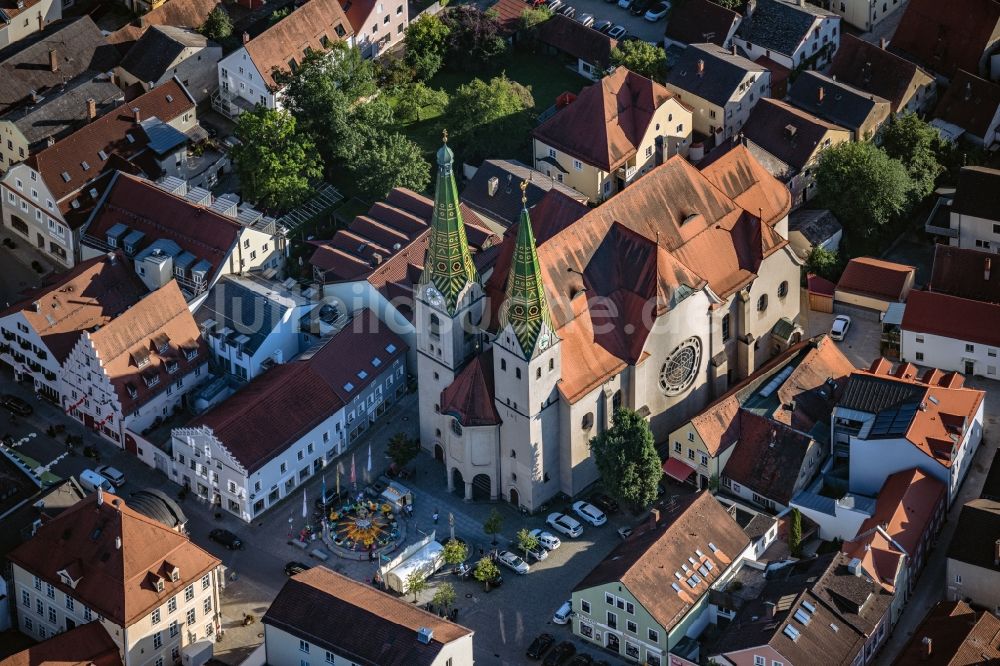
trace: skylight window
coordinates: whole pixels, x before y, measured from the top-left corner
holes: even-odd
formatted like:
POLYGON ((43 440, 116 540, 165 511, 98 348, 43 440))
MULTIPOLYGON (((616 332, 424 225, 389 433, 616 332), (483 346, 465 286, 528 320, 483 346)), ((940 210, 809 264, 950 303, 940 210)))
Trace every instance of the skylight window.
POLYGON ((133 135, 129 132, 126 133, 126 138, 130 144, 135 142, 135 139, 133 135))
POLYGON ((86 161, 81 161, 80 166, 81 164, 81 168, 85 171, 89 170, 90 166, 88 162, 86 161))
POLYGON ((710 542, 709 545, 710 550, 714 553, 718 551, 718 549, 715 545, 714 543, 710 542))
POLYGON ((801 605, 811 614, 815 614, 816 610, 815 606, 809 601, 803 601, 801 605))
POLYGON ((783 628, 783 633, 793 641, 797 641, 801 633, 794 627, 790 625, 786 625, 784 629, 783 628))
POLYGON ((797 609, 794 614, 794 618, 803 625, 806 626, 811 622, 811 616, 807 613, 801 609, 797 609))
POLYGON ((71 178, 68 172, 65 171, 61 173, 61 177, 64 181, 65 182, 70 182, 71 178))
POLYGON ((98 156, 102 161, 105 161, 109 158, 104 150, 100 150, 99 149, 98 156))
POLYGON ((708 569, 703 565, 698 570, 701 575, 706 577, 710 574, 709 573, 708 569))
POLYGON ((382 363, 381 359, 379 357, 375 357, 371 362, 374 367, 379 367, 382 363))
POLYGON ((390 354, 395 352, 397 348, 394 344, 391 343, 386 345, 385 350, 390 354))
POLYGON ((169 94, 166 95, 166 100, 168 103, 172 103, 173 99, 173 96, 169 94))
POLYGON ((349 392, 353 391, 355 387, 352 383, 348 382, 343 387, 346 392, 349 392))
POLYGON ((357 373, 358 378, 363 380, 364 379, 368 376, 366 371, 362 370, 357 373))
POLYGON ((674 590, 675 592, 680 593, 681 593, 681 589, 679 585, 676 583, 672 583, 671 586, 674 590))

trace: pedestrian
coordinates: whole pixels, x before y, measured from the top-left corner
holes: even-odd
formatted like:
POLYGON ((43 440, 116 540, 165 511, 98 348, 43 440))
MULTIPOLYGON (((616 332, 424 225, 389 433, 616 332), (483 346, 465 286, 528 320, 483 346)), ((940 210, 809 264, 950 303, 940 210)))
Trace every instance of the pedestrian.
POLYGON ((439 517, 439 513, 437 508, 435 508, 435 510, 432 516, 433 521, 435 525, 438 523, 439 517))

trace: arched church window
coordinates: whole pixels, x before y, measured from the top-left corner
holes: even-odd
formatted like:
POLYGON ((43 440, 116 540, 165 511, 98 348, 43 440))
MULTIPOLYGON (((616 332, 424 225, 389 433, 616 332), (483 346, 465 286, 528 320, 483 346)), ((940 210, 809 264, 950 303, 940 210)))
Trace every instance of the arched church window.
POLYGON ((582 428, 587 431, 593 427, 594 419, 594 414, 591 412, 586 413, 582 420, 582 428))
POLYGON ((429 327, 429 332, 432 337, 436 339, 440 337, 440 321, 437 315, 432 313, 430 314, 429 327))

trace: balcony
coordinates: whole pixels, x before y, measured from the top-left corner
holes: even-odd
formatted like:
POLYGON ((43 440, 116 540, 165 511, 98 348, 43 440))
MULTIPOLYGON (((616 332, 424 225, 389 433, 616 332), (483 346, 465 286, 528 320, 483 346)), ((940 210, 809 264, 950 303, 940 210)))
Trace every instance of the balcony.
POLYGON ((212 107, 218 112, 230 119, 234 120, 244 112, 253 110, 255 106, 243 98, 216 90, 212 96, 212 107))
POLYGON ((959 238, 959 230, 951 228, 950 216, 952 199, 939 196, 932 211, 925 224, 925 232, 949 238, 959 238))

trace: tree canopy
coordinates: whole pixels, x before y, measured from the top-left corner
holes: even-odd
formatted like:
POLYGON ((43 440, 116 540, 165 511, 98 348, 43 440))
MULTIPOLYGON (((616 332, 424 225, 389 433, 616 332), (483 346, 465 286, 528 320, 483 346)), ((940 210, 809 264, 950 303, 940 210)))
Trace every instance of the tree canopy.
POLYGON ((404 467, 415 458, 419 451, 419 443, 416 439, 411 438, 404 432, 398 432, 389 439, 387 445, 387 453, 390 458, 400 468, 404 467))
POLYGON ((212 10, 201 27, 200 32, 209 39, 216 41, 220 41, 227 38, 232 34, 233 24, 229 15, 221 3, 212 10))
POLYGON ((286 210, 304 201, 310 193, 310 180, 322 176, 322 165, 311 139, 296 129, 296 119, 286 111, 259 108, 241 114, 237 120, 233 135, 241 142, 230 152, 246 197, 267 207, 286 210))
POLYGON ((620 409, 614 414, 611 427, 590 440, 590 447, 603 482, 609 494, 636 507, 644 507, 656 499, 659 482, 662 476, 661 462, 655 448, 652 434, 646 420, 633 410, 620 409))
POLYGON ((882 147, 889 156, 901 162, 906 169, 913 183, 912 197, 919 201, 933 192, 937 178, 944 170, 939 158, 948 148, 938 132, 912 112, 892 117, 883 130, 882 139, 882 147))
POLYGON ((806 260, 806 267, 808 271, 833 282, 838 280, 841 270, 840 261, 837 253, 830 251, 818 246, 812 248, 806 260))
POLYGON ((360 191, 371 199, 383 199, 393 188, 404 187, 419 192, 425 189, 430 181, 430 165, 423 157, 419 147, 413 141, 399 133, 387 133, 361 151, 352 166, 360 191))
POLYGON ((662 82, 665 78, 666 66, 666 55, 663 48, 643 40, 631 40, 623 42, 619 42, 617 46, 610 51, 612 65, 624 67, 636 73, 656 81, 662 82))
POLYGON ((483 557, 476 564, 473 574, 476 580, 485 584, 488 590, 490 582, 496 580, 500 573, 498 567, 490 557, 483 557))
POLYGON ((502 56, 506 54, 508 45, 502 34, 501 25, 495 13, 481 10, 473 4, 464 4, 449 9, 442 14, 442 21, 449 31, 446 63, 458 69, 475 72, 493 69, 498 65, 502 56))
POLYGON ((496 535, 502 530, 503 518, 496 508, 493 508, 484 523, 483 528, 485 533, 491 536, 494 544, 496 543, 496 535))
POLYGON ((405 32, 405 44, 406 48, 405 61, 412 68, 417 79, 426 81, 432 77, 440 70, 444 63, 445 55, 448 49, 448 39, 451 32, 438 16, 433 14, 423 14, 409 24, 405 32))
POLYGON ((452 96, 448 104, 449 129, 460 148, 464 161, 476 162, 494 155, 501 149, 507 146, 511 135, 528 137, 530 128, 530 120, 524 112, 534 106, 534 100, 529 89, 501 74, 487 82, 477 78, 459 87, 452 96))

